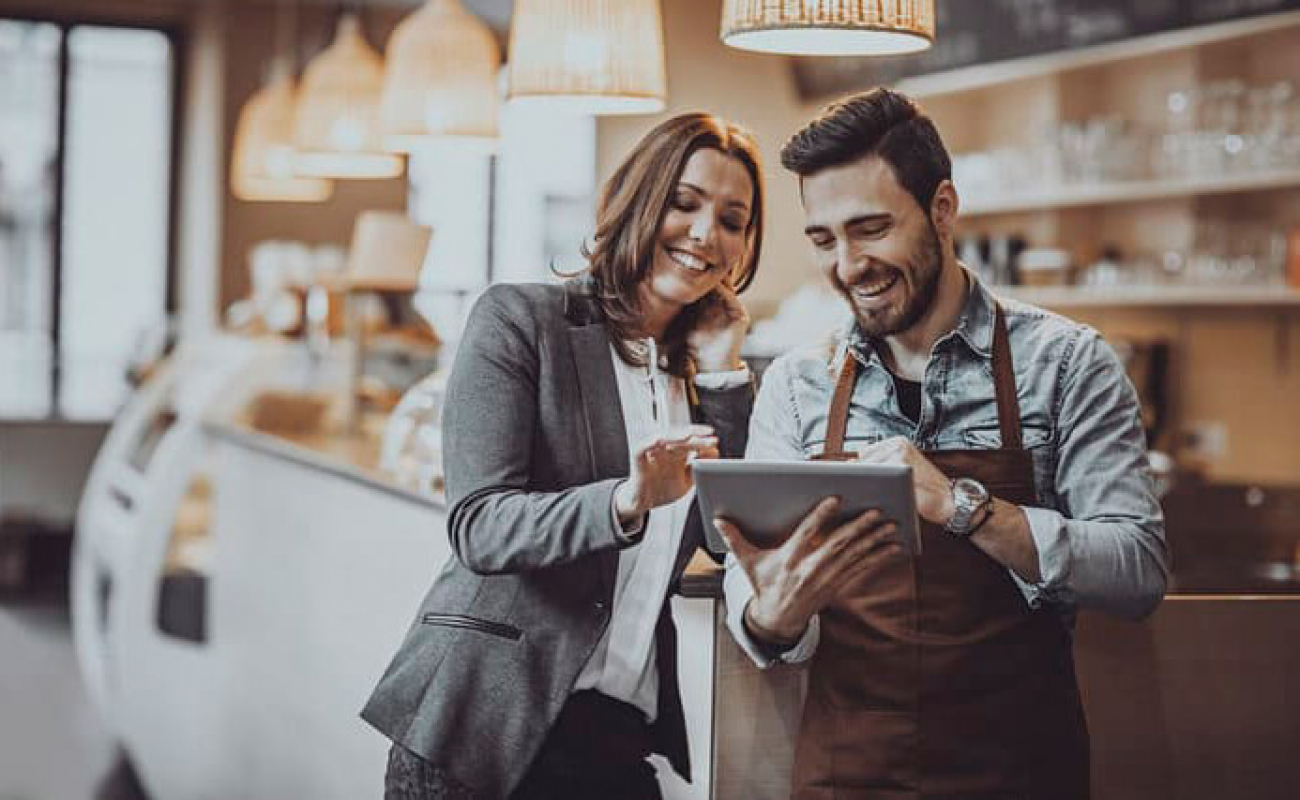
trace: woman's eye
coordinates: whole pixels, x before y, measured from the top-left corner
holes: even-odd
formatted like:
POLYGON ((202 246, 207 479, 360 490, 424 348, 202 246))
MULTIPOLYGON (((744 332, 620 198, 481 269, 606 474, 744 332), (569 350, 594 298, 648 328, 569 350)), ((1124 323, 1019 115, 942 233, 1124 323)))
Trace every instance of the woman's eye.
POLYGON ((736 218, 723 218, 721 222, 726 229, 732 232, 738 232, 743 231, 746 225, 745 220, 736 218))
POLYGON ((697 206, 696 202, 690 196, 684 195, 676 195, 673 200, 673 207, 678 210, 685 211, 693 211, 697 206))
POLYGON ((819 237, 817 238, 812 238, 811 241, 814 247, 821 250, 825 250, 833 248, 835 239, 827 237, 823 238, 819 237))

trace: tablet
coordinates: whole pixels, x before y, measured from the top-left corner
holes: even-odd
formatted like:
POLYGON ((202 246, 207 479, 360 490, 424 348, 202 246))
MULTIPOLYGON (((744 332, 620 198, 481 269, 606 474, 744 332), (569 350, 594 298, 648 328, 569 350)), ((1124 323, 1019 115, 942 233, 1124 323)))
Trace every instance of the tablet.
POLYGON ((842 503, 835 522, 840 523, 876 507, 897 524, 897 541, 909 555, 921 551, 911 467, 900 465, 863 464, 854 462, 772 461, 725 459, 700 459, 693 463, 697 495, 709 546, 719 553, 729 549, 711 521, 721 515, 736 524, 751 543, 762 548, 776 547, 784 541, 807 514, 826 496, 838 496, 842 503))

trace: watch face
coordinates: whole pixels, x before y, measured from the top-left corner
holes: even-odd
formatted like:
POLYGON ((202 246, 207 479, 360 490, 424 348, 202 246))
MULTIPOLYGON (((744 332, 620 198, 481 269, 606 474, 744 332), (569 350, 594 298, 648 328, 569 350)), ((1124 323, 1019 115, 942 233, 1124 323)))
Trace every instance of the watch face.
POLYGON ((987 490, 977 481, 967 478, 959 478, 953 482, 952 486, 954 505, 954 514, 946 527, 950 532, 960 535, 964 535, 972 522, 972 518, 978 508, 988 500, 987 490))
POLYGON ((983 486, 978 482, 968 478, 960 478, 954 482, 953 487, 956 501, 963 506, 973 509, 985 500, 987 493, 983 486))

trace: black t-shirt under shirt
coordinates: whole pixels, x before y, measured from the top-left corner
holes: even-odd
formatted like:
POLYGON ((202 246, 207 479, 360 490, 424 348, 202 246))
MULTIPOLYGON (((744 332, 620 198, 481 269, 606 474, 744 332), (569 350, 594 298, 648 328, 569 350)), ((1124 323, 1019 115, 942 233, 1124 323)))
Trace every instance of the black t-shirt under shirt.
POLYGON ((913 424, 918 424, 921 416, 922 392, 922 384, 902 378, 890 372, 893 380, 899 407, 904 416, 908 418, 913 424))

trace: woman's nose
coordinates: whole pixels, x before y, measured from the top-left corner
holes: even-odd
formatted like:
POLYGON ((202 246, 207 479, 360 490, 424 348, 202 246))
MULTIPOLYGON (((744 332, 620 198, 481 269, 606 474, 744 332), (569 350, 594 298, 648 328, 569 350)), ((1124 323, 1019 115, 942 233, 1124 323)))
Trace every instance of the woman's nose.
POLYGON ((698 214, 692 219, 689 233, 691 240, 704 244, 709 243, 715 227, 712 216, 707 214, 698 214))

